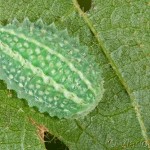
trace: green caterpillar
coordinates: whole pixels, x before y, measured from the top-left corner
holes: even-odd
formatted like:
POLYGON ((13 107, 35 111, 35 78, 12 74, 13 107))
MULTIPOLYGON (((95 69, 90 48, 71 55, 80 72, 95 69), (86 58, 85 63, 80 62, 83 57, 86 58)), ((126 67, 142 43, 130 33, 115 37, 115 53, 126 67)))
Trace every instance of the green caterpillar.
POLYGON ((95 108, 102 97, 104 89, 103 88, 103 80, 101 76, 101 71, 99 67, 90 54, 88 54, 88 47, 80 45, 78 39, 73 38, 68 35, 67 30, 60 31, 56 29, 55 24, 48 25, 44 24, 41 19, 34 23, 30 22, 27 18, 21 23, 16 20, 6 26, 0 26, 0 79, 4 80, 7 84, 8 89, 12 89, 17 92, 18 98, 22 98, 26 99, 30 107, 36 106, 40 112, 47 112, 51 116, 56 116, 59 118, 76 118, 84 116, 95 108))

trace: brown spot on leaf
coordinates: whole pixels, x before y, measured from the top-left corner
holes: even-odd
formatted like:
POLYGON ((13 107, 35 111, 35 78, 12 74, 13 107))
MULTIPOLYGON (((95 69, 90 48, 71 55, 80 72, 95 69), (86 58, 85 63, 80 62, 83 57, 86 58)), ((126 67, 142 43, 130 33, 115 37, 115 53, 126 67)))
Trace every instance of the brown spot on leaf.
POLYGON ((31 118, 29 118, 29 119, 33 126, 34 125, 37 129, 37 134, 42 142, 44 143, 45 141, 44 140, 45 132, 48 132, 48 129, 43 125, 39 124, 31 118))

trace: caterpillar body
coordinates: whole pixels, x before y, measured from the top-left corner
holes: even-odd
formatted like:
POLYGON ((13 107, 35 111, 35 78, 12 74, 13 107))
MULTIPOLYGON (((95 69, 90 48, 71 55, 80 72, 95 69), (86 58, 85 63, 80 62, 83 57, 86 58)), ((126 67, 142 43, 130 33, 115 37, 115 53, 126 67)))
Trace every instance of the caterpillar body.
POLYGON ((34 23, 30 22, 28 18, 27 18, 21 23, 15 19, 9 24, 5 26, 0 26, 0 78, 6 82, 8 89, 12 89, 16 91, 19 99, 20 98, 26 99, 30 107, 36 106, 40 112, 47 112, 51 117, 56 116, 59 118, 77 118, 83 116, 87 114, 95 108, 102 97, 104 89, 103 88, 103 80, 101 76, 101 72, 99 67, 93 58, 88 52, 87 46, 82 46, 77 38, 70 37, 66 30, 59 31, 53 22, 51 25, 45 25, 41 19, 34 23))

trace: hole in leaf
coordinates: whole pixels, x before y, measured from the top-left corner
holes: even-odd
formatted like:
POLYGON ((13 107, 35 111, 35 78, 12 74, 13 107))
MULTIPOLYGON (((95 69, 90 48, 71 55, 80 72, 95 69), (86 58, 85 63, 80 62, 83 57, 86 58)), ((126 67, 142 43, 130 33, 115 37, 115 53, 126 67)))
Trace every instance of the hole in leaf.
POLYGON ((77 0, 79 5, 81 9, 85 12, 89 10, 90 10, 91 6, 92 0, 77 0))
POLYGON ((57 138, 52 135, 48 132, 46 132, 48 131, 44 132, 44 138, 45 146, 47 150, 69 150, 67 146, 61 141, 57 138))
POLYGON ((46 150, 69 150, 67 146, 61 141, 56 137, 49 133, 48 129, 44 126, 39 124, 31 118, 29 118, 29 120, 32 124, 33 125, 37 128, 37 134, 40 139, 45 145, 46 150))

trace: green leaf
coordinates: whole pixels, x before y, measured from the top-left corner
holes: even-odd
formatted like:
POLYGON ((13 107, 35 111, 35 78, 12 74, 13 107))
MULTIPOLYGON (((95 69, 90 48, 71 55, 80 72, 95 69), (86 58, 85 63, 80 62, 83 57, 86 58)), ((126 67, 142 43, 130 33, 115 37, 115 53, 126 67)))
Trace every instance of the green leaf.
POLYGON ((79 36, 81 43, 88 46, 91 55, 97 55, 97 61, 100 65, 103 71, 103 73, 105 92, 103 98, 96 109, 93 111, 83 119, 71 120, 52 118, 45 114, 40 114, 36 108, 29 108, 25 100, 19 100, 17 97, 15 92, 8 91, 6 86, 1 80, 0 85, 0 149, 34 149, 39 150, 44 149, 44 143, 40 140, 41 135, 39 131, 37 131, 38 127, 45 127, 53 135, 57 137, 61 140, 68 146, 70 150, 101 150, 109 149, 113 150, 124 149, 133 149, 146 150, 150 148, 150 74, 150 52, 149 23, 150 13, 149 8, 150 4, 147 0, 135 1, 115 1, 95 0, 92 5, 91 9, 88 13, 84 13, 79 7, 76 0, 71 1, 59 0, 31 0, 17 1, 13 0, 7 1, 0 0, 0 23, 4 25, 11 21, 14 17, 21 21, 27 16, 32 21, 42 18, 47 24, 54 22, 60 30, 67 28, 70 35, 74 37, 79 36))

